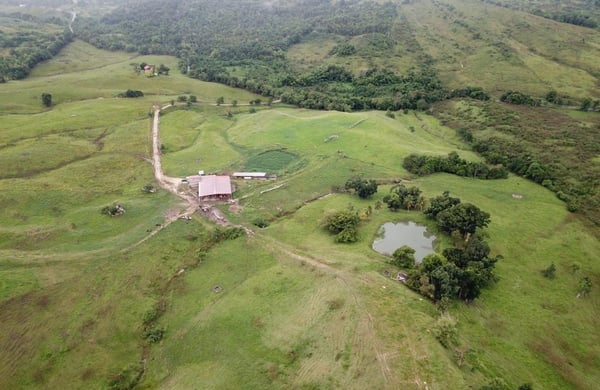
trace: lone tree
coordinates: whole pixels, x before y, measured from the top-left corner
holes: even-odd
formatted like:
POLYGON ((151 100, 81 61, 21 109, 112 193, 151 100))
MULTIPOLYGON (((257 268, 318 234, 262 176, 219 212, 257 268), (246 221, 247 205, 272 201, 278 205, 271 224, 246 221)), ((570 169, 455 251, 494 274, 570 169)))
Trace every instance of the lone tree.
POLYGON ((52 95, 48 93, 42 93, 41 98, 42 102, 45 107, 51 107, 52 103, 52 95))
POLYGON ((378 185, 375 181, 371 179, 367 180, 359 177, 354 177, 350 179, 345 183, 345 190, 354 190, 359 197, 365 199, 376 193, 378 185))

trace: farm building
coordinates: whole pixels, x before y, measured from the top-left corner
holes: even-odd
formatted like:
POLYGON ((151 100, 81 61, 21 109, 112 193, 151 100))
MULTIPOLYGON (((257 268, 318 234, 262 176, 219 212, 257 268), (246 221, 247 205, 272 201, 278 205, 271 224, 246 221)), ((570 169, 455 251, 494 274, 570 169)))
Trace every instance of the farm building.
POLYGON ((232 196, 232 188, 229 176, 204 175, 206 176, 200 176, 198 192, 199 198, 202 200, 230 200, 232 196))
POLYGON ((157 75, 156 73, 155 66, 153 65, 145 65, 143 71, 144 69, 144 72, 147 77, 151 77, 157 75))
POLYGON ((244 179, 249 180, 254 179, 265 180, 270 177, 268 177, 266 172, 234 172, 232 176, 235 179, 244 179))

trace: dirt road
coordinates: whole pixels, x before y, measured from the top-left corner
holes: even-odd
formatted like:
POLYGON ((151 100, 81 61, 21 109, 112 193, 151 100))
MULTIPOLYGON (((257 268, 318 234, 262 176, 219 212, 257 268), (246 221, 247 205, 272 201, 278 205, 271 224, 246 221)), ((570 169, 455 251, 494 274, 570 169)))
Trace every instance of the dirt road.
POLYGON ((160 112, 161 108, 157 106, 154 106, 154 115, 152 133, 153 155, 152 161, 154 169, 154 176, 160 187, 176 195, 188 203, 188 207, 182 212, 176 215, 171 216, 166 219, 165 224, 170 223, 178 218, 189 215, 197 211, 200 205, 199 199, 188 193, 183 191, 179 191, 179 187, 182 179, 166 176, 162 169, 159 132, 160 112))

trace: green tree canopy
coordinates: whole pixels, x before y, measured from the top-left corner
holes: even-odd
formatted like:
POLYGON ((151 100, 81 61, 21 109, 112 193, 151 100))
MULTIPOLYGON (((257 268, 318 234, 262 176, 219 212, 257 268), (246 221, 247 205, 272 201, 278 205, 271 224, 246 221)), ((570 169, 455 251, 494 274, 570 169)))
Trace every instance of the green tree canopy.
POLYGON ((389 210, 395 211, 402 209, 410 210, 423 208, 425 204, 425 198, 421 195, 422 191, 417 187, 415 186, 408 188, 402 184, 400 184, 391 188, 390 193, 383 198, 383 200, 388 206, 389 210))
POLYGON ((439 213, 456 205, 462 202, 459 198, 450 197, 449 191, 444 191, 442 195, 435 197, 429 199, 429 206, 424 210, 424 214, 431 218, 435 219, 439 213))
POLYGON ((413 268, 415 265, 415 250, 407 245, 404 245, 394 251, 392 258, 391 263, 399 267, 404 268, 413 268))
POLYGON ((475 233, 476 229, 486 227, 490 221, 490 214, 481 210, 477 207, 469 203, 461 203, 444 210, 437 214, 437 220, 439 228, 443 231, 449 234, 457 230, 462 236, 464 238, 475 233))
POLYGON ((360 218, 357 211, 350 207, 347 209, 329 214, 323 219, 322 226, 331 233, 336 235, 335 242, 346 243, 357 242, 358 236, 357 227, 360 221, 360 218))
POLYGON ((345 190, 354 190, 359 197, 365 199, 376 193, 378 186, 375 180, 369 179, 369 180, 358 177, 354 177, 345 182, 345 190))

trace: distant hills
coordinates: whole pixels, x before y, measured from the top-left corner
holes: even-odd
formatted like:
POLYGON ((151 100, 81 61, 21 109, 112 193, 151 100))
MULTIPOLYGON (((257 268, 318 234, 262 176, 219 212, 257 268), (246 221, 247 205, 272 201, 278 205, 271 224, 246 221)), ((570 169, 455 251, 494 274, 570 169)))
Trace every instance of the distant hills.
MULTIPOLYGON (((313 0, 282 1, 226 0, 138 1, 119 5, 113 2, 84 2, 59 6, 56 0, 38 3, 53 10, 52 19, 36 16, 38 22, 56 29, 61 14, 65 28, 69 8, 80 14, 74 24, 75 36, 104 49, 133 51, 145 54, 169 54, 179 57, 181 70, 193 77, 243 88, 305 107, 344 110, 368 108, 386 109, 417 108, 452 96, 451 90, 468 87, 479 87, 496 98, 509 90, 519 90, 535 97, 542 97, 554 89, 565 101, 577 104, 586 98, 599 99, 600 33, 596 28, 600 15, 598 0, 570 1, 461 1, 455 0, 393 1, 351 0, 335 1, 313 0)), ((27 72, 15 71, 15 66, 30 67, 56 53, 40 51, 26 54, 13 42, 19 38, 35 40, 33 47, 49 47, 38 38, 3 28, 0 43, 5 48, 0 71, 6 79, 25 77, 27 72)), ((23 13, 39 14, 39 8, 21 7, 17 13, 13 2, 5 0, 4 18, 23 20, 23 13)), ((58 47, 71 38, 54 30, 52 41, 58 47)))

